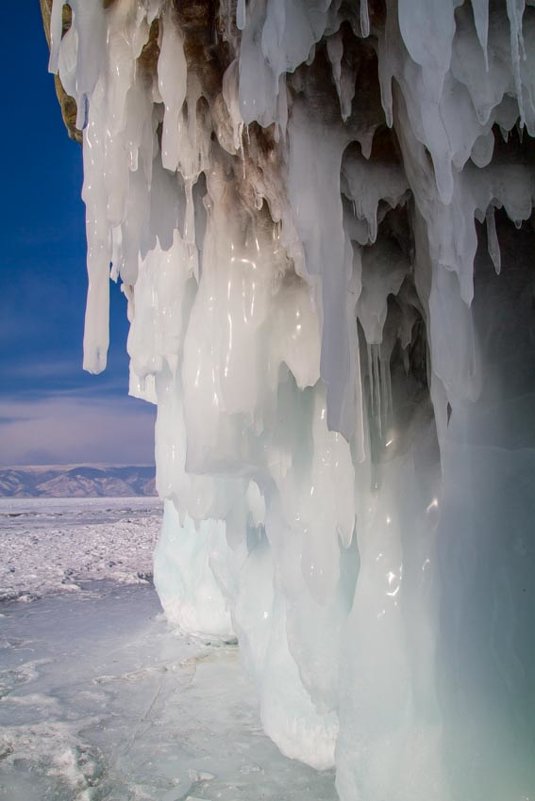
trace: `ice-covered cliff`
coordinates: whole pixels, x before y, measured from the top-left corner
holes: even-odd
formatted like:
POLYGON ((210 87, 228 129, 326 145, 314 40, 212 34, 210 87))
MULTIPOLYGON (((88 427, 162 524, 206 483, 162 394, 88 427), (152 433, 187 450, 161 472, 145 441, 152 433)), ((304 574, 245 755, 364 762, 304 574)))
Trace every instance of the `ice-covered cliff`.
POLYGON ((157 404, 157 483, 167 508, 155 562, 156 583, 168 617, 184 629, 224 638, 236 636, 257 683, 264 727, 283 752, 320 768, 335 764, 341 801, 532 801, 535 797, 535 582, 535 274, 532 266, 535 147, 535 9, 529 0, 209 0, 70 0, 71 15, 54 0, 50 19, 51 69, 76 103, 76 128, 83 131, 89 281, 85 341, 85 369, 98 373, 107 363, 109 277, 122 280, 130 317, 131 392, 157 404))

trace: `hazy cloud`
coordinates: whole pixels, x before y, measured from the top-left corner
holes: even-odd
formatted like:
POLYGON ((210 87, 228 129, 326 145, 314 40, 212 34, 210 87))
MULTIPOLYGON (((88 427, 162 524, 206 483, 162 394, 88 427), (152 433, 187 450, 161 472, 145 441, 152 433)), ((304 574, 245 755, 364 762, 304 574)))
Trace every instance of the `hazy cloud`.
POLYGON ((130 398, 100 398, 92 400, 59 396, 35 401, 16 401, 8 399, 0 401, 0 463, 5 465, 45 463, 58 464, 88 462, 114 464, 146 464, 154 462, 154 407, 144 402, 130 398))

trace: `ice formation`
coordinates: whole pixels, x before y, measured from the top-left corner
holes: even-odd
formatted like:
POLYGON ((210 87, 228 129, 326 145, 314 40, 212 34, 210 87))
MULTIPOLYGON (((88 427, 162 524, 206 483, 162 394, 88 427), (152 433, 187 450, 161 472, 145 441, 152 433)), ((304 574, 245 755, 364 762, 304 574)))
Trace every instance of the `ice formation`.
POLYGON ((50 65, 76 102, 83 135, 89 283, 84 366, 95 373, 106 366, 108 278, 121 278, 128 303, 132 393, 157 404, 156 451, 158 491, 166 500, 165 520, 155 559, 156 587, 169 618, 185 630, 223 639, 236 637, 258 686, 263 726, 284 753, 321 769, 335 764, 341 801, 533 801, 535 794, 534 548, 535 480, 535 284, 532 270, 535 136, 535 4, 527 0, 254 0, 114 0, 70 0, 72 24, 62 37, 63 0, 53 0, 50 65))

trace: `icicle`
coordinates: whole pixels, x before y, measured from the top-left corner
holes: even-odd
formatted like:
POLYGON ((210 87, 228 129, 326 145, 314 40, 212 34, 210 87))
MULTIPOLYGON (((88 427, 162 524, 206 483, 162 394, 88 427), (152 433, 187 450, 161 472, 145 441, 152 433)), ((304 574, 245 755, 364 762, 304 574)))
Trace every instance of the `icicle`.
POLYGON ((122 229, 120 225, 113 227, 111 233, 112 243, 111 266, 110 276, 111 280, 117 282, 120 274, 122 261, 123 261, 122 252, 122 229))
POLYGON ((342 105, 341 76, 341 63, 343 56, 343 42, 341 33, 338 32, 327 39, 327 53, 331 64, 333 77, 337 90, 340 103, 342 105))
POLYGON ((51 12, 50 25, 50 53, 48 69, 52 73, 56 74, 58 71, 59 55, 62 31, 62 16, 64 4, 64 0, 53 0, 51 12))
POLYGON ((186 209, 183 239, 186 245, 188 252, 191 272, 198 282, 198 262, 195 235, 195 213, 193 197, 193 180, 189 178, 185 179, 186 209))
POLYGON ((163 29, 158 64, 158 87, 165 105, 165 109, 162 138, 162 163, 165 168, 173 171, 177 169, 180 157, 179 150, 179 130, 182 107, 186 96, 187 82, 187 65, 184 53, 183 38, 174 21, 169 11, 162 19, 162 25, 163 29))
POLYGON ((368 4, 368 0, 360 0, 360 22, 361 36, 366 39, 370 33, 370 24, 368 4))
POLYGON ((239 81, 238 76, 239 64, 236 58, 226 70, 223 76, 222 87, 222 93, 232 125, 234 147, 236 152, 240 152, 242 159, 244 158, 243 147, 243 140, 244 122, 241 115, 239 101, 239 81))
POLYGON ((525 5, 524 0, 507 0, 507 14, 509 19, 510 31, 511 58, 516 93, 520 117, 520 127, 522 128, 525 124, 525 116, 522 81, 521 74, 521 59, 525 59, 524 46, 522 30, 522 21, 525 5))
POLYGON ((246 0, 237 0, 236 17, 236 25, 239 30, 243 30, 246 26, 246 0))
POLYGON ((488 244, 488 251, 493 263, 497 275, 499 275, 501 271, 501 256, 499 243, 496 230, 495 215, 495 210, 493 206, 489 206, 486 213, 487 232, 488 244))
POLYGON ((489 0, 472 0, 472 5, 477 36, 483 52, 485 64, 485 68, 487 72, 489 68, 488 57, 488 38, 489 16, 489 0))
POLYGON ((390 353, 386 358, 380 350, 379 359, 380 381, 381 409, 381 422, 380 431, 383 445, 386 443, 389 420, 392 403, 392 394, 390 370, 390 353))
POLYGON ((371 427, 374 434, 374 438, 372 442, 372 447, 376 458, 383 439, 385 416, 384 399, 385 401, 384 390, 385 389, 380 357, 380 345, 368 344, 367 346, 369 387, 370 401, 371 427))

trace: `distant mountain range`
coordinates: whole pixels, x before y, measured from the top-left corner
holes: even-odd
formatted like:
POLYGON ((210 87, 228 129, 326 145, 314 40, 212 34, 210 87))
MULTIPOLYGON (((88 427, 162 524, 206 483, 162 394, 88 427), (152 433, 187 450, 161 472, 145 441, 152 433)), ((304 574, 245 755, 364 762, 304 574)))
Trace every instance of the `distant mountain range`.
POLYGON ((64 465, 66 466, 34 466, 0 467, 0 497, 18 497, 22 498, 39 497, 57 498, 62 497, 116 497, 155 496, 155 466, 64 465))

